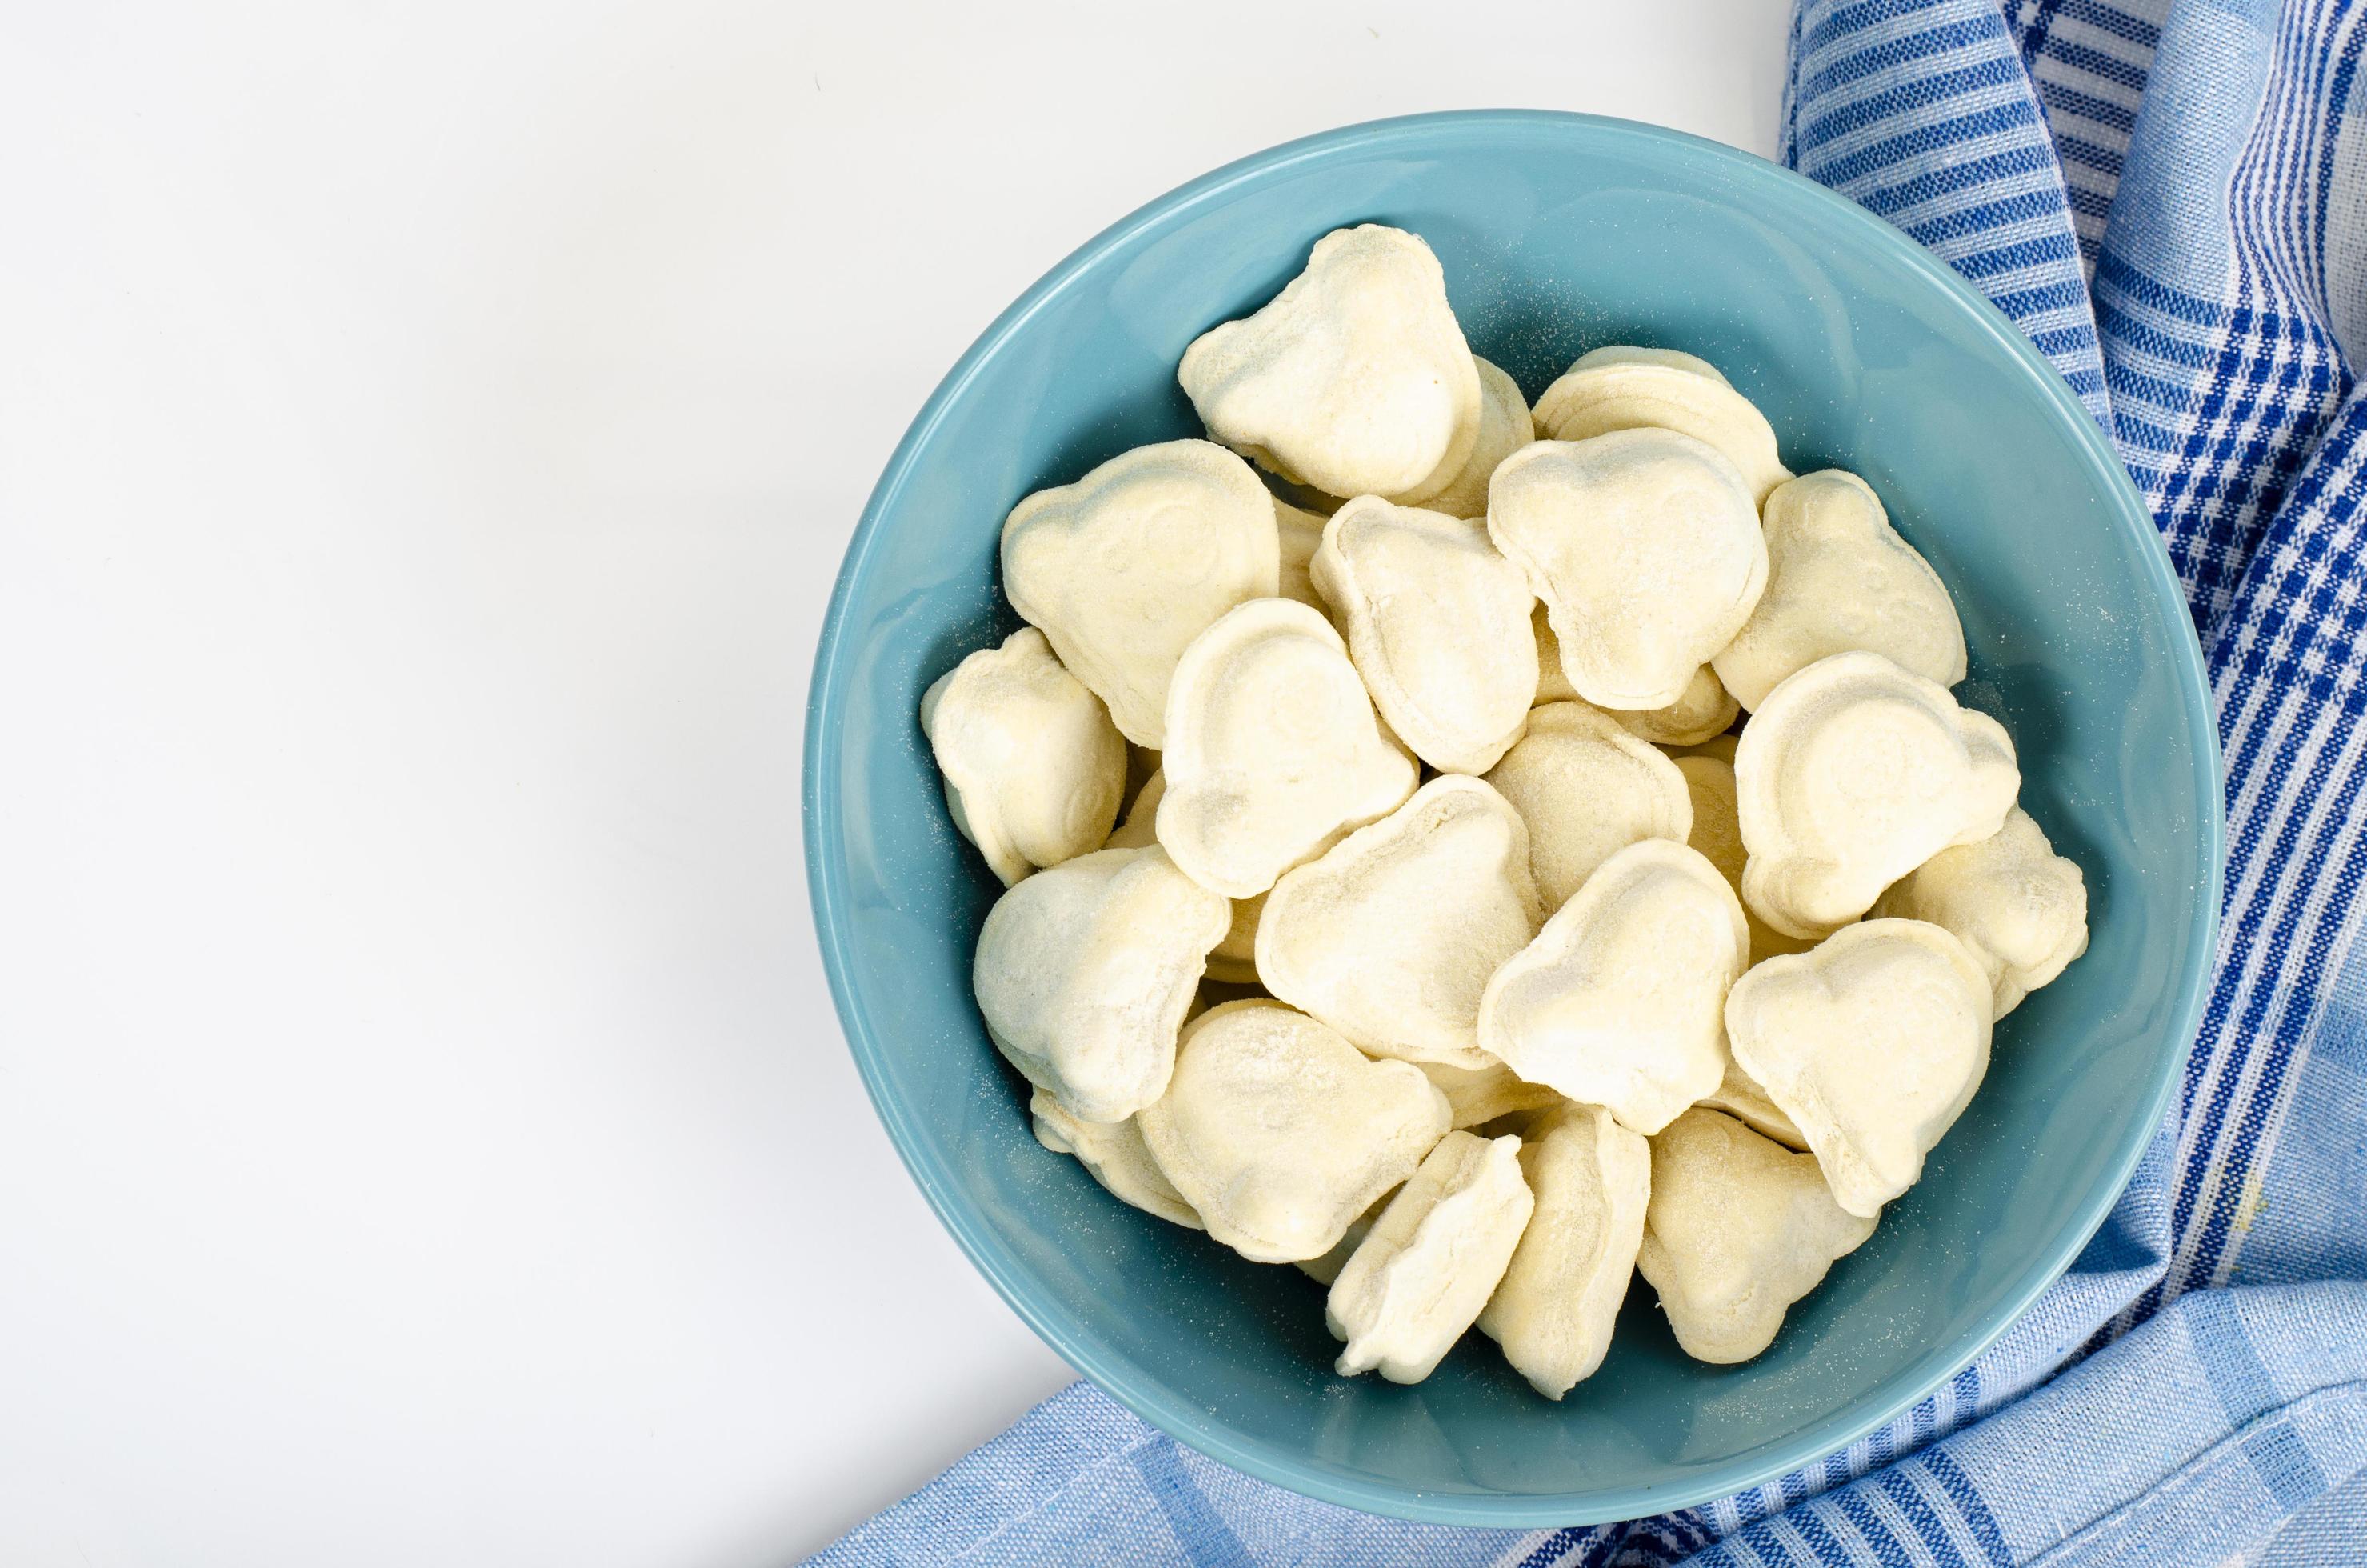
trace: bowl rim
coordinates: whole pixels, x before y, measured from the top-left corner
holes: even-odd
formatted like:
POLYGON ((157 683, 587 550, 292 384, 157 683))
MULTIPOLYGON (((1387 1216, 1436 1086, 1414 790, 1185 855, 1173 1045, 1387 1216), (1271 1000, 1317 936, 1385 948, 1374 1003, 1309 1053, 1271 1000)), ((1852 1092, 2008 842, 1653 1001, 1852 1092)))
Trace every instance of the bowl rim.
POLYGON ((815 928, 833 1003, 866 1090, 897 1153, 941 1224, 1010 1308, 1070 1367, 1140 1418, 1217 1461, 1297 1494, 1373 1513, 1427 1522, 1496 1528, 1611 1523, 1695 1506, 1769 1481, 1845 1447, 1897 1416, 1984 1353, 2067 1267, 2113 1208, 2159 1126, 2199 1025, 2216 952, 2225 859, 2221 757, 2206 671, 2187 604, 2152 517, 2105 434, 2053 366, 1994 305, 1919 243, 1844 196, 1748 152, 1687 133, 1637 121, 1558 110, 1489 108, 1424 113, 1349 124, 1280 143, 1229 163, 1147 202, 1080 245, 1032 284, 978 336, 933 391, 882 470, 848 544, 822 623, 809 693, 801 761, 802 845, 815 928), (1509 133, 1671 149, 1730 178, 1836 214, 1872 247, 1950 296, 2042 392, 2096 479, 2118 527, 2143 533, 2143 579, 2164 619, 2177 630, 2174 674, 2196 747, 2191 783, 2204 830, 2193 875, 2203 901, 2201 931, 2174 983, 2175 1006, 2143 1106, 2071 1223, 2031 1260, 1982 1325, 1954 1346, 1937 1347, 1863 1397, 1762 1449, 1693 1473, 1681 1483, 1562 1494, 1428 1493, 1324 1471, 1295 1453, 1237 1434, 1128 1363, 1042 1290, 986 1224, 904 1111, 885 1093, 876 1031, 853 1000, 853 957, 843 914, 850 896, 843 857, 815 849, 840 842, 844 817, 835 767, 848 602, 867 574, 879 526, 949 407, 1029 320, 1116 248, 1145 231, 1177 220, 1242 186, 1342 152, 1509 133))

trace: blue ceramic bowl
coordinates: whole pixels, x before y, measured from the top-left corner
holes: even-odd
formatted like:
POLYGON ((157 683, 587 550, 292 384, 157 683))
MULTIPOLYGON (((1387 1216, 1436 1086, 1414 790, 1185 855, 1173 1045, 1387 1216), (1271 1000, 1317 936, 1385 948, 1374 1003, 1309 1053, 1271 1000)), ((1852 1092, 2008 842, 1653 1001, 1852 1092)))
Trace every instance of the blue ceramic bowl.
POLYGON ((2212 951, 2221 856, 2217 757, 2195 638, 2152 523, 2097 426, 2023 337, 1942 264, 1846 200, 1750 155, 1643 125, 1540 112, 1471 112, 1353 126, 1271 150, 1203 177, 1127 217, 1051 270, 968 350, 922 411, 879 481, 847 553, 821 638, 805 738, 804 824, 814 916, 840 1014, 870 1096, 913 1176, 959 1244, 1018 1313, 1078 1369, 1138 1414, 1220 1461, 1303 1493, 1384 1514, 1493 1526, 1598 1522, 1693 1504, 1769 1478, 1852 1440, 1924 1395, 1982 1350, 2067 1265, 2107 1212, 2157 1123, 2195 1024, 2212 951), (1012 504, 1135 445, 1200 433, 1173 370, 1192 337, 1270 299, 1325 231, 1370 220, 1418 232, 1435 248, 1470 343, 1535 394, 1580 351, 1612 342, 1678 347, 1710 358, 1768 415, 1795 471, 1839 465, 1867 477, 1955 595, 1972 653, 1964 699, 2005 721, 2021 750, 2024 805, 2088 876, 2093 936, 2088 955, 2001 1024, 1987 1084, 1908 1194, 1750 1365, 1709 1368, 1682 1357, 1639 1282, 1603 1369, 1559 1404, 1538 1398, 1476 1334, 1422 1386, 1334 1378, 1320 1289, 1291 1267, 1261 1267, 1119 1203, 1031 1139, 1022 1085, 990 1048, 969 991, 971 947, 997 883, 951 827, 915 714, 930 680, 1018 624, 996 589, 998 527, 1012 504))

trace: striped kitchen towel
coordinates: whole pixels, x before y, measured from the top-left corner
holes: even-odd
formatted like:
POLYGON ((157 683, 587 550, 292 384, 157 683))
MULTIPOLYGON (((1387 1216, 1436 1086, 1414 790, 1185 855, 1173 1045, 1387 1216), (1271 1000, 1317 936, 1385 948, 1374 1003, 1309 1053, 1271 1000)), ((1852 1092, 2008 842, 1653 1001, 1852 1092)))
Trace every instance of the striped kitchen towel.
POLYGON ((2162 530, 2206 651, 2225 754, 2229 846, 2222 945, 2208 1008, 2178 1103, 2118 1208, 2068 1274, 1980 1360, 1895 1425, 1783 1481, 1693 1510, 1617 1525, 1528 1533, 1410 1526, 1309 1501, 1248 1479, 1178 1446, 1081 1384, 1056 1397, 918 1494, 821 1553, 821 1563, 1558 1564, 2257 1564, 2263 1568, 2367 1563, 2367 948, 2354 943, 2366 856, 2367 411, 2350 368, 2367 349, 2367 119, 2356 95, 2367 4, 2277 0, 1806 0, 1794 17, 1781 142, 1786 163, 1884 216, 1954 266, 2030 335, 2112 437, 2162 530))

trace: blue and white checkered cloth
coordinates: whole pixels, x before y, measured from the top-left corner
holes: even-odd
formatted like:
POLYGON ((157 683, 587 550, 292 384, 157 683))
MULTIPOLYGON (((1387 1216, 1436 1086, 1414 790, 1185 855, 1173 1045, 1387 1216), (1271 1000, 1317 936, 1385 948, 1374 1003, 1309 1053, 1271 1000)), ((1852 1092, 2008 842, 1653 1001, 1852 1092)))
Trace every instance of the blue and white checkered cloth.
POLYGON ((2162 529, 2206 651, 2225 758, 2229 857, 2218 971, 2179 1102, 2117 1209, 2067 1276, 1982 1358, 1892 1426, 1779 1482, 1693 1510, 1616 1525, 1524 1533, 1407 1525, 1313 1502, 1248 1479, 1175 1444, 1080 1384, 819 1557, 823 1564, 1246 1564, 1763 1565, 2252 1564, 2266 1568, 2367 1564, 2367 948, 2354 944, 2366 854, 2367 413, 2350 366, 2367 351, 2367 118, 2355 98, 2367 15, 2355 0, 1804 0, 1794 17, 1782 138, 1784 161, 1900 226, 1980 287, 2046 353, 2111 434, 2162 529))

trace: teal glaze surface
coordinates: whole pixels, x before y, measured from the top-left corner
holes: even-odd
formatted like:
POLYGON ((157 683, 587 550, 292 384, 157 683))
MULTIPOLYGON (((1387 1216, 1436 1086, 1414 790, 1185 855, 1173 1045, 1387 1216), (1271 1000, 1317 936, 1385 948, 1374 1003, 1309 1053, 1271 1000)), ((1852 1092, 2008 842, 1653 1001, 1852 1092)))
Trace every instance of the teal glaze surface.
POLYGON ((1020 1315, 1088 1379, 1179 1439, 1251 1474, 1333 1502, 1422 1519, 1501 1526, 1602 1522, 1694 1504, 1770 1478, 1856 1438, 1935 1387, 1987 1346, 2067 1264, 2110 1208, 2159 1119, 2197 1021, 2214 944, 2221 865, 2219 767, 2199 652, 2154 527, 2107 443, 2056 376, 2002 317, 1913 243, 1839 197, 1749 154, 1638 124, 1541 112, 1484 110, 1353 126, 1259 153, 1161 198, 1089 243, 1028 291, 964 355, 916 419, 872 495, 841 571, 813 676, 805 751, 804 831, 813 911, 840 1015, 871 1097, 914 1179, 959 1244, 1020 1315), (1619 341, 1681 347, 1710 358, 1768 415, 1795 471, 1841 465, 1867 477, 1956 597, 1972 652, 1965 699, 2006 722, 2021 751, 2024 805, 2088 874, 2094 939, 2086 957, 1999 1025, 1987 1085, 1871 1241, 1795 1310, 1771 1352, 1740 1368, 1706 1368, 1681 1356, 1639 1279, 1603 1369, 1558 1404, 1537 1398, 1476 1333, 1421 1387, 1334 1378, 1319 1288, 1291 1267, 1262 1267, 1117 1202, 1031 1139, 1021 1085, 987 1043, 968 982, 974 937, 998 885, 949 824, 916 712, 932 678, 1017 625, 994 585, 999 524, 1014 501, 1137 444, 1199 433, 1173 369, 1193 336, 1267 300, 1328 229, 1371 220, 1415 230, 1435 248, 1474 349, 1512 371, 1532 398, 1581 350, 1619 341))

